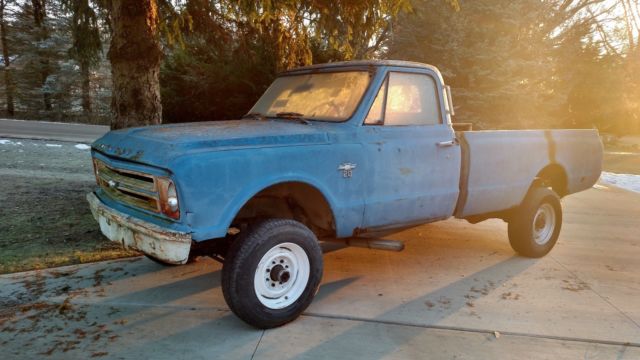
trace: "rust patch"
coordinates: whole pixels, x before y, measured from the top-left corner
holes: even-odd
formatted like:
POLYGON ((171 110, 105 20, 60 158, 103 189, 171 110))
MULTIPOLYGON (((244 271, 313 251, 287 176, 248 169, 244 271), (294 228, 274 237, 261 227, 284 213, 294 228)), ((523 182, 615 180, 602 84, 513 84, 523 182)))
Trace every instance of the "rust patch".
POLYGON ((140 150, 133 155, 129 158, 130 160, 135 161, 139 161, 142 156, 144 155, 144 151, 140 150))
MULTIPOLYGON (((134 218, 103 205, 94 193, 88 193, 87 198, 94 217, 99 222, 102 233, 112 241, 122 244, 126 247, 141 251, 149 255, 166 262, 176 264, 186 264, 191 247, 191 237, 190 233, 179 232, 134 218)), ((102 278, 100 272, 96 277, 95 286, 100 286, 102 278)))
POLYGON ((555 142, 552 136, 552 134, 551 130, 545 130, 544 133, 545 138, 547 142, 548 155, 550 164, 551 163, 556 163, 556 157, 557 147, 555 142))
POLYGON ((399 169, 401 174, 405 176, 408 175, 412 174, 413 173, 412 169, 403 167, 399 169))

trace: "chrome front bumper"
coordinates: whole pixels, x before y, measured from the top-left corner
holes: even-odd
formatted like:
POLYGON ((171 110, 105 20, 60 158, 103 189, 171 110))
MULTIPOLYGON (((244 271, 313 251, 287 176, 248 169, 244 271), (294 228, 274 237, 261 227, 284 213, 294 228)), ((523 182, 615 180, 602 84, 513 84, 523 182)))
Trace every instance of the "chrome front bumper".
POLYGON ((185 264, 188 260, 192 239, 189 233, 170 230, 148 222, 134 218, 128 215, 106 206, 94 193, 89 193, 86 198, 89 203, 93 216, 99 224, 102 233, 112 241, 117 242, 128 248, 134 249, 167 263, 176 264, 185 264))

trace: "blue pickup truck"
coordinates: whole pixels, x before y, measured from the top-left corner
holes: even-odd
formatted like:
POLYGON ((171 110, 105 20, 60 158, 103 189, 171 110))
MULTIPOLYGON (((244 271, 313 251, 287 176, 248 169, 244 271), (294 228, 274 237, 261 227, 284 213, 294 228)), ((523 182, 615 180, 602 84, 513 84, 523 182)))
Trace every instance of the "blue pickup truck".
POLYGON ((455 131, 451 119, 453 109, 450 92, 437 68, 419 63, 396 61, 352 61, 309 66, 290 70, 279 75, 247 115, 238 120, 152 126, 111 131, 91 146, 98 189, 86 197, 103 233, 111 240, 138 250, 157 261, 168 264, 184 264, 200 254, 222 261, 222 291, 231 310, 245 322, 261 328, 277 327, 294 319, 310 304, 322 279, 323 263, 320 242, 341 239, 347 244, 394 249, 394 241, 375 238, 380 234, 456 216, 474 223, 490 218, 500 218, 508 222, 508 236, 513 249, 522 256, 539 257, 549 252, 558 239, 562 220, 560 197, 591 188, 601 173, 602 147, 597 130, 455 131))

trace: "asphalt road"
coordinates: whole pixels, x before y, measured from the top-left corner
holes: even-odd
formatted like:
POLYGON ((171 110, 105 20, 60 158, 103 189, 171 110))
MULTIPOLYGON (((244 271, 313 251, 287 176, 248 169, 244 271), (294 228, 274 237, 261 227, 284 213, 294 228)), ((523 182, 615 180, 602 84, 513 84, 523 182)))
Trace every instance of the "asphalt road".
POLYGON ((325 275, 317 298, 301 318, 281 328, 263 331, 246 326, 227 309, 220 288, 220 264, 206 258, 185 266, 163 267, 143 258, 138 258, 0 276, 0 344, 4 359, 46 358, 59 359, 112 358, 123 359, 164 358, 215 359, 379 359, 383 358, 484 359, 640 359, 640 195, 604 185, 564 199, 564 224, 557 247, 543 259, 518 258, 508 245, 505 222, 492 220, 473 225, 456 219, 418 227, 395 235, 394 239, 405 241, 406 249, 400 253, 350 248, 325 253, 325 275))
POLYGON ((105 126, 81 124, 60 123, 39 121, 32 121, 4 119, 0 119, 0 137, 55 140, 87 143, 91 143, 109 131, 109 127, 105 126))

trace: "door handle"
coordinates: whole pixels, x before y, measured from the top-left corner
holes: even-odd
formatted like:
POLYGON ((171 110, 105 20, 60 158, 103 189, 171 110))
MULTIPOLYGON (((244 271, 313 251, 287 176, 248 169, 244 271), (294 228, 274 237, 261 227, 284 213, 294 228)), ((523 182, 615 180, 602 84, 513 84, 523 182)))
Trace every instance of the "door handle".
POLYGON ((439 147, 449 147, 457 145, 458 143, 457 139, 453 139, 453 140, 438 142, 435 144, 439 147))

